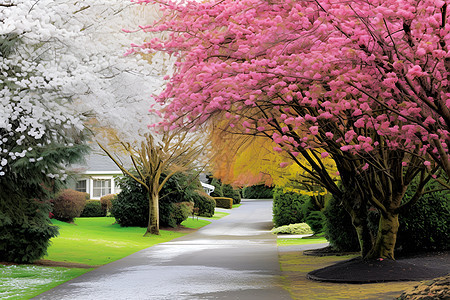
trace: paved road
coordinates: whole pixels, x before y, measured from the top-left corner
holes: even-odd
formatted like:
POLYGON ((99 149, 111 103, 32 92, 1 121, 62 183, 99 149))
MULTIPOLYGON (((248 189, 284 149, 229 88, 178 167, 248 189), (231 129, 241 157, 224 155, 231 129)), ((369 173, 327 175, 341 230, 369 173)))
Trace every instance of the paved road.
POLYGON ((40 295, 33 299, 84 299, 121 299, 182 300, 205 299, 278 300, 291 299, 288 293, 282 289, 276 242, 276 237, 269 232, 272 226, 272 201, 264 200, 244 200, 239 208, 233 209, 232 214, 212 223, 196 232, 170 242, 157 245, 96 269, 40 295))

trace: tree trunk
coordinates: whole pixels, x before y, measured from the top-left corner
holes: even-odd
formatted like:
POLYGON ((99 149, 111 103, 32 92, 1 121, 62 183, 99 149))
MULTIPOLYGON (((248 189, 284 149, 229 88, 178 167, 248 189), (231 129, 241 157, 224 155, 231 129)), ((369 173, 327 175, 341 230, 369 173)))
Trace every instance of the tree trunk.
POLYGON ((355 190, 350 193, 350 189, 346 189, 346 191, 343 197, 343 204, 345 209, 349 214, 351 218, 352 224, 356 231, 358 237, 360 248, 361 257, 365 257, 369 252, 372 248, 373 241, 368 224, 367 209, 366 199, 364 199, 364 195, 355 190))
POLYGON ((365 257, 369 252, 372 248, 372 237, 368 225, 367 212, 365 209, 359 208, 355 209, 348 204, 344 202, 344 206, 349 214, 350 214, 352 223, 356 231, 358 237, 360 248, 361 257, 365 257))
POLYGON ((388 259, 394 259, 394 251, 399 225, 398 217, 398 213, 386 212, 388 213, 382 213, 380 217, 379 226, 375 242, 373 246, 371 251, 363 258, 368 259, 375 259, 379 258, 388 259))
POLYGON ((365 216, 361 217, 360 215, 353 213, 351 213, 352 221, 353 226, 355 227, 359 242, 360 246, 360 251, 361 257, 365 257, 370 251, 372 248, 372 237, 370 233, 370 231, 368 227, 367 216, 365 216))
POLYGON ((159 226, 159 195, 157 189, 152 191, 148 191, 149 203, 149 219, 148 226, 146 232, 143 236, 154 235, 160 235, 159 226))

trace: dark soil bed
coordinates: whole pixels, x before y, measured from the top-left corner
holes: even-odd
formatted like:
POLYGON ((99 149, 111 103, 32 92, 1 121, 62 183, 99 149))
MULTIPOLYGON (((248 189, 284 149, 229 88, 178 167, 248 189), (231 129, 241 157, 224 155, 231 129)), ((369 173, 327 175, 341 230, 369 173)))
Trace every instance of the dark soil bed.
MULTIPOLYGON (((368 283, 398 281, 416 281, 432 279, 438 277, 444 276, 450 273, 450 251, 440 252, 423 253, 400 257, 396 260, 382 259, 365 261, 360 258, 355 258, 348 260, 320 269, 308 273, 308 279, 315 280, 330 282, 355 283, 368 283)), ((329 248, 318 252, 322 255, 326 252, 330 253, 329 248)), ((312 255, 315 251, 309 251, 308 255, 312 255)))

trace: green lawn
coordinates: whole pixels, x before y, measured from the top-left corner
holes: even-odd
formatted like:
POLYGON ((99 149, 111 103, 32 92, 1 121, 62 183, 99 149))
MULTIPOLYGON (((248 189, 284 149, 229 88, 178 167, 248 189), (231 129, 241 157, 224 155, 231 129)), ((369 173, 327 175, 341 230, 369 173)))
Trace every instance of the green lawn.
POLYGON ((230 214, 230 213, 223 212, 217 211, 215 211, 215 213, 213 217, 205 218, 207 217, 200 217, 203 218, 215 220, 219 219, 226 216, 230 214))
POLYGON ((14 265, 8 266, 0 265, 0 299, 7 299, 22 300, 29 299, 42 293, 60 284, 92 270, 92 269, 69 268, 51 267, 44 267, 29 265, 14 265))
MULTIPOLYGON (((43 258, 55 261, 74 262, 92 265, 102 265, 119 259, 141 250, 157 244, 169 241, 186 234, 171 231, 161 230, 161 235, 144 237, 145 228, 135 227, 120 227, 113 218, 101 217, 103 218, 77 218, 74 225, 54 220, 52 222, 60 228, 60 236, 52 240, 52 244, 48 250, 48 256, 43 258)), ((189 218, 182 224, 195 229, 210 223, 204 220, 193 220, 189 218)))
MULTIPOLYGON (((77 218, 74 225, 54 220, 54 224, 60 227, 60 235, 51 240, 52 244, 48 249, 48 255, 42 259, 55 261, 80 263, 97 266, 109 263, 156 244, 163 243, 184 235, 184 233, 162 230, 160 236, 143 237, 146 228, 132 227, 121 227, 115 223, 115 218, 77 218)), ((89 271, 93 269, 43 267, 32 265, 16 265, 8 266, 0 265, 0 299, 9 299, 20 300, 29 299, 62 283, 89 271)), ((206 220, 188 218, 181 225, 191 228, 198 228, 211 223, 206 220)))
POLYGON ((325 243, 329 242, 323 237, 313 238, 280 238, 280 236, 277 240, 277 245, 280 246, 300 245, 311 244, 321 243, 325 243))

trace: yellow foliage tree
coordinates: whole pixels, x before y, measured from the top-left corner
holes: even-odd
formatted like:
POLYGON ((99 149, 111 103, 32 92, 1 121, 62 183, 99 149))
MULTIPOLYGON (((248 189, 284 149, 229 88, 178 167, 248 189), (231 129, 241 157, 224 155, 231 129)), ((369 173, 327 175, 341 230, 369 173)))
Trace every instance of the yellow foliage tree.
MULTIPOLYGON (((261 136, 251 135, 237 135, 225 130, 220 129, 220 122, 218 127, 212 130, 211 139, 214 146, 210 164, 215 177, 219 178, 224 182, 242 186, 247 185, 261 184, 283 186, 286 190, 293 191, 312 196, 325 194, 328 191, 321 185, 320 176, 313 169, 308 161, 301 155, 296 155, 296 160, 281 151, 277 152, 276 144, 271 140, 261 136)), ((329 156, 321 157, 321 149, 307 150, 315 163, 321 163, 335 181, 337 181, 339 176, 334 161, 329 156)))

